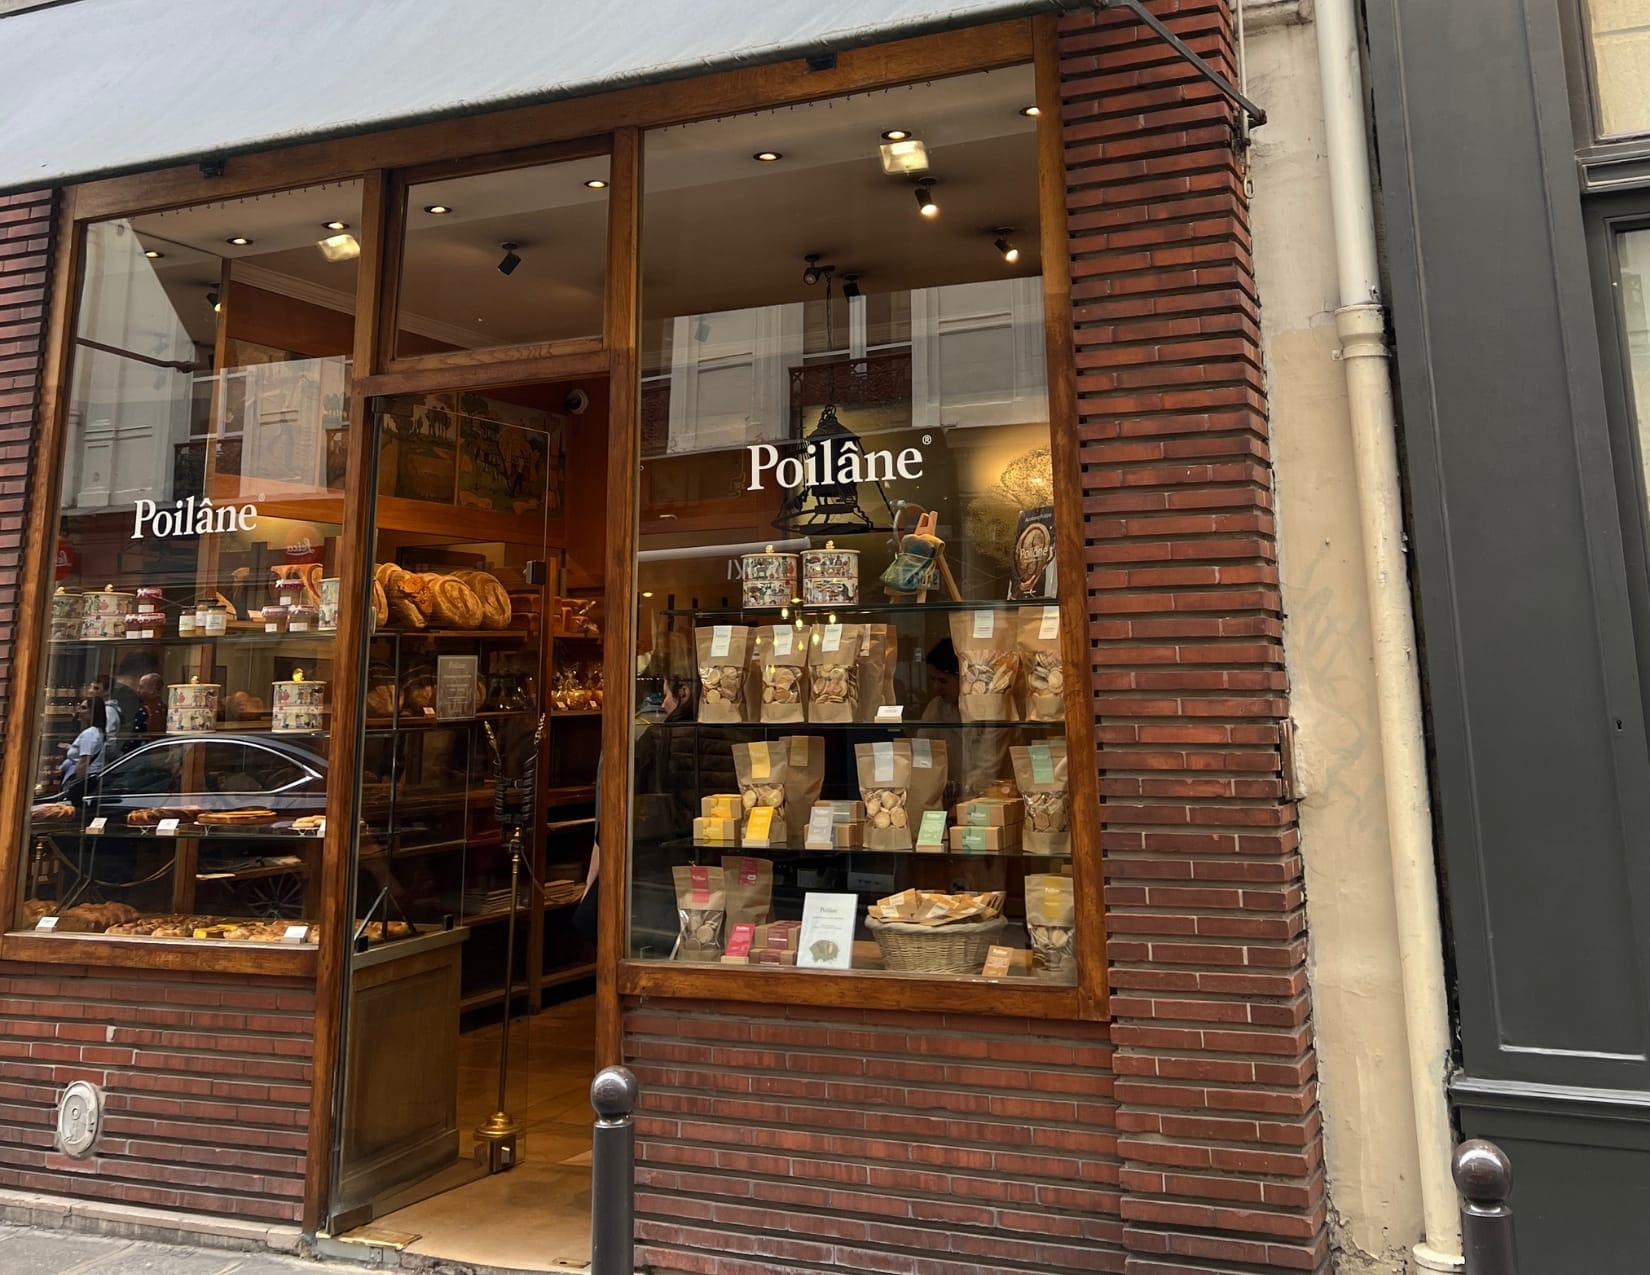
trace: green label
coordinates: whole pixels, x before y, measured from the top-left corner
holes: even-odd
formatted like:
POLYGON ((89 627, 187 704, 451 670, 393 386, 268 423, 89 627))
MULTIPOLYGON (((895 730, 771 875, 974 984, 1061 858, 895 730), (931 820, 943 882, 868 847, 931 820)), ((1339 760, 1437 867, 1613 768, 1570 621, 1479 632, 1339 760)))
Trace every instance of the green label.
POLYGON ((917 839, 918 845, 944 845, 946 813, 942 810, 928 810, 923 812, 917 839))
POLYGON ((986 835, 983 828, 969 827, 964 830, 963 843, 965 848, 969 850, 981 851, 986 849, 986 835))
POLYGON ((968 807, 968 825, 973 826, 982 826, 987 825, 989 812, 985 806, 977 803, 971 803, 968 807))
POLYGON ((1054 780, 1054 771, 1050 749, 1047 744, 1031 744, 1029 750, 1033 782, 1039 784, 1052 784, 1054 780))

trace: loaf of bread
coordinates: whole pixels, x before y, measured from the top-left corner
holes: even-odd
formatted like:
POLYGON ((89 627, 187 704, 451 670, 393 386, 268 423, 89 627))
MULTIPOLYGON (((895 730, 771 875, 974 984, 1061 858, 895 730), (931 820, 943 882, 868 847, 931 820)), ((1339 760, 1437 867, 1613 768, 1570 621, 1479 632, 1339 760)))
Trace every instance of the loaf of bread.
POLYGON ((387 597, 384 586, 375 578, 372 585, 372 599, 375 627, 387 626, 389 619, 389 610, 387 597))
POLYGON ((482 627, 484 615, 482 603, 469 584, 453 576, 426 576, 432 603, 429 614, 432 621, 440 627, 464 630, 472 630, 482 627))
POLYGON ((496 577, 487 572, 479 571, 461 571, 454 573, 454 578, 467 585, 478 598, 482 611, 480 627, 491 629, 502 629, 508 627, 513 614, 508 592, 496 577))

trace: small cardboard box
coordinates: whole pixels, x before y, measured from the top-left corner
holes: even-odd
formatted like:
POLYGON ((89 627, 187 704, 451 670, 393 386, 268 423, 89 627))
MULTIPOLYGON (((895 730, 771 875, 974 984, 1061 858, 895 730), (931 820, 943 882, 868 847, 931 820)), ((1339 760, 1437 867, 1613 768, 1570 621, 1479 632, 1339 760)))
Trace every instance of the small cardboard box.
POLYGON ((959 803, 956 813, 956 824, 961 827, 999 827, 1021 825, 1024 821, 1025 804, 1022 798, 980 797, 959 803))
POLYGON ((949 845, 952 852, 985 852, 1016 851, 1021 848, 1021 825, 993 826, 978 826, 954 827, 949 830, 949 845))
POLYGON ((738 818, 728 817, 713 817, 701 816, 693 820, 693 839, 696 844, 739 845, 740 841, 740 826, 738 818))
POLYGON ((743 815, 740 794, 716 794, 703 797, 701 801, 701 816, 708 818, 739 819, 743 815))

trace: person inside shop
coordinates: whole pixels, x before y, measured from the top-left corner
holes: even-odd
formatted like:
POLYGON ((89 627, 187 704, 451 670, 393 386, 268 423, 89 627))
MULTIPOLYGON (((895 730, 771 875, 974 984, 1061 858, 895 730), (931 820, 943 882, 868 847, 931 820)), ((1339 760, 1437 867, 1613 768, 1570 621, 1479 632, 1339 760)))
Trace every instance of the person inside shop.
POLYGON ((108 696, 109 701, 117 719, 115 731, 110 735, 111 741, 117 742, 126 738, 119 733, 123 728, 130 734, 141 734, 145 732, 138 726, 138 717, 142 708, 141 683, 146 675, 157 673, 157 662, 152 654, 145 652, 131 652, 121 661, 108 696))
POLYGON ((74 739, 64 746, 65 754, 59 772, 63 787, 63 800, 78 805, 84 801, 86 790, 91 780, 101 775, 105 765, 108 714, 106 701, 98 696, 88 696, 80 701, 75 710, 75 721, 79 729, 74 739))
MULTIPOLYGON (((980 795, 1009 773, 1009 757, 1006 733, 995 727, 970 727, 959 730, 919 732, 919 736, 945 741, 952 758, 947 801, 980 795)), ((947 637, 936 643, 925 656, 928 681, 934 693, 922 713, 921 721, 938 724, 960 723, 960 663, 951 638, 947 637)))
POLYGON ((926 722, 960 722, 959 696, 960 692, 960 667, 958 658, 951 638, 946 637, 934 645, 925 656, 928 682, 935 693, 923 710, 922 720, 926 722))

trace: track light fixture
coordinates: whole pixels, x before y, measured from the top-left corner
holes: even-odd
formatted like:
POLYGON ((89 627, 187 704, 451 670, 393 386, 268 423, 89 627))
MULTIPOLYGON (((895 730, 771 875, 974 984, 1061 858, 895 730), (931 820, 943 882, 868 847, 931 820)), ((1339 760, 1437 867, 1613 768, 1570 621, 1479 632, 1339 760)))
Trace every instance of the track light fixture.
POLYGON ((802 276, 804 284, 810 287, 815 286, 824 278, 827 282, 834 275, 835 267, 831 265, 819 265, 821 254, 811 253, 805 255, 806 266, 802 276))
POLYGON ((920 214, 927 219, 937 217, 939 210, 939 206, 933 199, 931 188, 931 183, 925 182, 917 186, 914 193, 920 214))
POLYGON ((504 249, 505 254, 498 264, 497 269, 503 276, 509 276, 518 268, 522 261, 516 250, 520 247, 519 243, 512 241, 506 241, 500 245, 504 249))
POLYGON ((1008 236, 1013 233, 1013 227, 997 227, 988 232, 994 236, 993 245, 1008 264, 1014 264, 1018 262, 1020 257, 1019 249, 1013 245, 1008 236))
POLYGON ((206 299, 215 314, 221 312, 221 303, 220 294, 215 290, 209 290, 206 294, 206 299))
POLYGON ((860 275, 855 272, 845 272, 843 276, 842 293, 844 299, 849 300, 859 298, 862 294, 859 284, 860 275))

